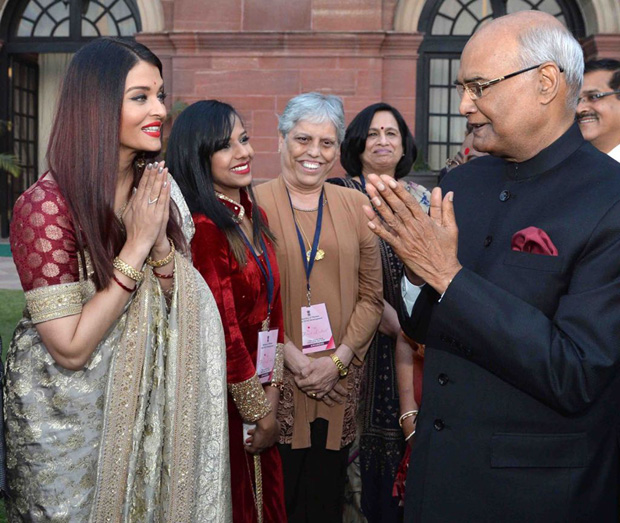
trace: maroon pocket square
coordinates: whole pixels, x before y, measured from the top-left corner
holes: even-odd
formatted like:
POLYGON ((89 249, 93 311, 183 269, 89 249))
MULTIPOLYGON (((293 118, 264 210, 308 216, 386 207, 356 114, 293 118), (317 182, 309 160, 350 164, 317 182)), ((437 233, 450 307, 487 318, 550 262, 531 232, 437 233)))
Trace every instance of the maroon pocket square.
POLYGON ((543 229, 531 226, 515 233, 512 238, 511 245, 511 249, 514 251, 528 252, 528 253, 552 256, 558 256, 558 251, 548 235, 543 229))

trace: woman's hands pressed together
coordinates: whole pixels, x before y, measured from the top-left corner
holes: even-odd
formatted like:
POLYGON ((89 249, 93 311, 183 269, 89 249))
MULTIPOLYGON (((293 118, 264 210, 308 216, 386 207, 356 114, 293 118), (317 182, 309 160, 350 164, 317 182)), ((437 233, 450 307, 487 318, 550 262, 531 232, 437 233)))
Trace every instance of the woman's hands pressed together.
MULTIPOLYGON (((151 250, 153 259, 160 259, 166 256, 170 249, 169 243, 166 236, 166 230, 169 216, 170 200, 170 184, 168 184, 168 169, 164 167, 164 162, 148 164, 140 181, 137 189, 132 196, 122 217, 126 229, 127 237, 126 246, 136 250, 136 254, 144 255, 142 263, 151 250)), ((131 262, 120 256, 124 261, 131 262)))
MULTIPOLYGON (((163 162, 148 164, 141 179, 138 187, 131 200, 123 217, 127 232, 127 240, 126 245, 135 246, 136 251, 143 255, 146 248, 151 260, 162 260, 171 252, 171 245, 166 234, 170 210, 170 185, 168 181, 168 171, 163 162)), ((164 276, 159 279, 160 285, 164 292, 171 290, 173 283, 171 276, 174 269, 174 260, 161 267, 157 268, 155 274, 164 276)), ((125 254, 121 250, 121 260, 125 254)), ((144 262, 143 258, 140 265, 144 262)))
MULTIPOLYGON (((57 363, 68 369, 79 370, 84 366, 109 327, 117 320, 131 294, 111 280, 108 287, 98 292, 82 309, 81 313, 48 321, 37 325, 37 329, 48 350, 57 363)), ((118 256, 121 260, 135 269, 140 271, 150 251, 156 259, 161 259, 171 251, 165 233, 169 214, 170 194, 170 186, 167 182, 167 170, 161 164, 147 167, 136 191, 132 196, 122 217, 127 233, 127 239, 118 256), (161 254, 157 252, 162 234, 166 244, 161 254)), ((135 287, 135 282, 127 276, 115 270, 115 276, 129 289, 135 287)), ((161 287, 172 285, 171 280, 165 280, 161 287)))

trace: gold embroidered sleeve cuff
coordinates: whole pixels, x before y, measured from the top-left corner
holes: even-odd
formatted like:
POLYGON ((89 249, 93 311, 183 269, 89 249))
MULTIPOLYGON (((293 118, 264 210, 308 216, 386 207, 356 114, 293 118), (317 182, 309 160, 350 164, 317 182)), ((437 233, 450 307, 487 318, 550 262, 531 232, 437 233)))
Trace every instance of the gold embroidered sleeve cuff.
POLYGON ((32 320, 35 324, 80 313, 82 309, 82 298, 81 285, 78 281, 73 283, 69 283, 37 288, 29 291, 25 293, 26 304, 32 320))
POLYGON ((271 382, 271 384, 280 385, 284 382, 284 344, 278 343, 276 347, 276 351, 274 367, 271 382))
POLYGON ((268 415, 272 409, 270 402, 268 400, 263 388, 257 375, 256 374, 247 380, 242 382, 228 384, 228 388, 233 398, 235 404, 244 422, 254 422, 268 415))

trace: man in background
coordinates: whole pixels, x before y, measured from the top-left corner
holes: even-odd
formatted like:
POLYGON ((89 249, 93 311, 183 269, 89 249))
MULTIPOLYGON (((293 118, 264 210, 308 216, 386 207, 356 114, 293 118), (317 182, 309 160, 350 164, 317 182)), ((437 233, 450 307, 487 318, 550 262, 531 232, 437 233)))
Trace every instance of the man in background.
POLYGON ((598 149, 620 162, 620 61, 612 59, 602 59, 587 62, 585 65, 583 85, 577 109, 577 120, 584 138, 589 141, 598 149))

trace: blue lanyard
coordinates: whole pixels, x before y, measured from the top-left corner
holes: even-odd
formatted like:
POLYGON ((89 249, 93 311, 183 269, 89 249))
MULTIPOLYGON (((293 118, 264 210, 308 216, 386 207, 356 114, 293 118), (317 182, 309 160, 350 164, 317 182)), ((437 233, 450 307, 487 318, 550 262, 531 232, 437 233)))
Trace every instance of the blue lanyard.
POLYGON ((310 306, 311 300, 310 277, 314 264, 319 242, 322 224, 324 195, 324 188, 323 188, 320 195, 318 206, 317 218, 314 236, 309 258, 308 260, 305 244, 295 217, 294 210, 288 189, 287 188, 287 193, 291 209, 298 238, 302 260, 306 273, 308 306, 310 306))
POLYGON ((270 317, 272 307, 272 303, 275 285, 273 271, 270 263, 269 256, 263 236, 260 239, 260 244, 266 263, 267 271, 261 262, 251 242, 249 241, 244 232, 238 224, 237 227, 242 237, 260 270, 265 280, 267 287, 267 321, 270 317))
POLYGON ((364 193, 366 193, 366 182, 363 174, 361 173, 359 174, 360 182, 360 183, 362 187, 364 193))

